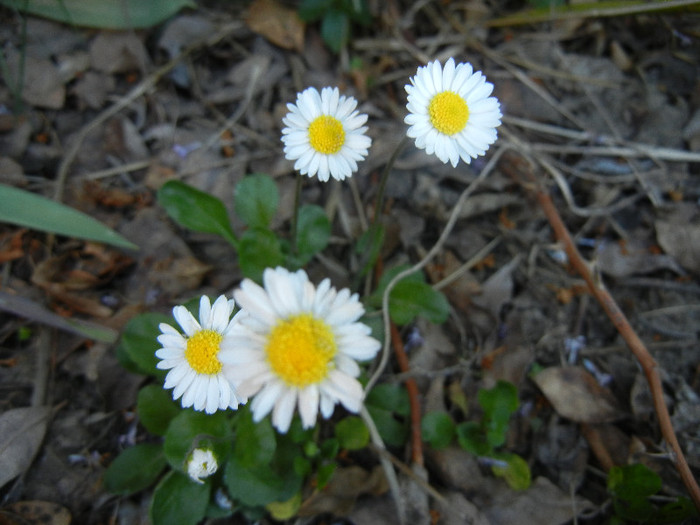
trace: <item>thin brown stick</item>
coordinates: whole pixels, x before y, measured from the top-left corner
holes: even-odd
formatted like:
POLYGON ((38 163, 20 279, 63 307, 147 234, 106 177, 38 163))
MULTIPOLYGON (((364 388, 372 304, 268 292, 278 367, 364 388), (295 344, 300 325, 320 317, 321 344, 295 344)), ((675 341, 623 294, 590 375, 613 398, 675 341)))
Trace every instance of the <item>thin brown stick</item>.
POLYGON ((548 194, 537 182, 530 171, 527 175, 535 184, 525 186, 532 191, 551 226, 557 239, 563 246, 571 264, 586 282, 591 293, 601 305, 609 318, 625 341, 644 371, 651 393, 661 432, 663 437, 672 450, 675 466, 696 507, 700 512, 700 489, 692 473, 677 439, 668 410, 663 398, 662 384, 657 369, 657 364, 613 298, 601 282, 592 275, 588 265, 581 256, 555 205, 548 194))
MULTIPOLYGON (((410 413, 411 445, 411 455, 412 463, 423 466, 424 462, 422 445, 421 424, 421 412, 418 387, 414 377, 407 377, 405 380, 405 386, 409 397, 410 413)), ((395 323, 390 322, 392 342, 398 365, 402 373, 410 372, 409 361, 404 348, 399 331, 395 323)))

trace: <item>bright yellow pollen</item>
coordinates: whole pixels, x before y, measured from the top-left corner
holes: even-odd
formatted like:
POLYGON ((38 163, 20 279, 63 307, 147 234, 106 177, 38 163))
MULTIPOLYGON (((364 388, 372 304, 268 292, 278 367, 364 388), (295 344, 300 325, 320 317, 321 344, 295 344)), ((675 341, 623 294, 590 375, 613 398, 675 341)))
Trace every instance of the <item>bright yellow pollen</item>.
POLYGON ((301 314, 279 322, 273 329, 269 335, 266 348, 267 358, 271 368, 287 385, 302 388, 312 384, 318 383, 325 378, 332 366, 331 362, 337 351, 334 334, 329 326, 323 321, 315 318, 309 314, 301 314))
POLYGON ((435 129, 446 135, 453 135, 463 130, 469 118, 469 109, 464 99, 456 93, 451 91, 446 91, 437 94, 430 101, 428 109, 431 123, 435 129))
POLYGON ((320 153, 327 155, 337 153, 342 147, 345 141, 345 133, 342 124, 338 119, 326 115, 322 115, 313 120, 309 126, 308 133, 311 146, 320 153))
POLYGON ((187 343, 184 355, 189 364, 197 373, 211 375, 217 374, 221 371, 222 365, 217 356, 220 348, 220 343, 223 337, 221 334, 213 330, 207 329, 196 332, 192 337, 187 339, 187 343))

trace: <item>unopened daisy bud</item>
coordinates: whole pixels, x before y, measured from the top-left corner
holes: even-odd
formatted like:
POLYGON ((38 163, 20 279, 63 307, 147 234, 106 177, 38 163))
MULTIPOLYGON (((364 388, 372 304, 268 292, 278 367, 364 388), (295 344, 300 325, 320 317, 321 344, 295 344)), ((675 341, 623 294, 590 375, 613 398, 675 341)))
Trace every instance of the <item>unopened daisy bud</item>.
POLYGON ((192 453, 187 463, 187 472, 190 478, 197 483, 201 484, 205 483, 202 480, 214 474, 218 468, 218 464, 213 452, 209 449, 201 449, 197 448, 192 453))
POLYGON ((439 61, 430 62, 425 66, 419 67, 416 74, 405 87, 408 94, 407 108, 409 112, 404 121, 409 127, 407 135, 415 140, 416 147, 436 156, 444 163, 450 162, 456 168, 460 158, 467 163, 485 152, 497 139, 497 128, 501 123, 500 103, 491 95, 494 85, 488 82, 480 71, 475 72, 469 63, 455 64, 454 58, 450 58, 443 68, 439 61))
POLYGON ((309 177, 318 176, 320 181, 328 181, 331 176, 339 181, 349 177, 358 170, 358 162, 365 158, 371 145, 371 139, 365 135, 367 116, 356 111, 357 102, 353 97, 340 96, 338 88, 324 87, 320 94, 315 88, 311 87, 298 94, 296 104, 288 104, 289 113, 283 119, 282 140, 286 159, 295 160, 294 169, 309 177))

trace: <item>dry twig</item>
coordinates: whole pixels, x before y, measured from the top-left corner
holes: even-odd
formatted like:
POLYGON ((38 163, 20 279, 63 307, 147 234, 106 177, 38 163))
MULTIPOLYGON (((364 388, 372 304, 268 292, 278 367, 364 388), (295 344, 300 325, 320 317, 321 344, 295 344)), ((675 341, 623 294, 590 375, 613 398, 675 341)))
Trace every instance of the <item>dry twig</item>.
POLYGON ((643 369, 651 391, 654 406, 663 438, 670 447, 676 468, 696 507, 700 512, 700 489, 688 465, 673 428, 669 412, 664 400, 662 384, 657 368, 657 364, 613 298, 600 280, 593 275, 589 267, 580 254, 556 207, 531 168, 524 160, 513 156, 509 164, 514 175, 519 178, 522 185, 533 193, 550 224, 558 241, 562 244, 570 263, 586 282, 591 293, 599 303, 643 369))

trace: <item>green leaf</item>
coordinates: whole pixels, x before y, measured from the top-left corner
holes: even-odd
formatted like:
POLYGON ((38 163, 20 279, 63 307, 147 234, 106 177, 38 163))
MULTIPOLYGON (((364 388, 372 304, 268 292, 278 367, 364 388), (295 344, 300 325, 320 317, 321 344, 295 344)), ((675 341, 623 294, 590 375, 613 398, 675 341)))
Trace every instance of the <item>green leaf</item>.
POLYGON ((241 465, 246 468, 253 468, 258 464, 268 465, 275 455, 276 445, 275 433, 271 425, 269 418, 265 418, 257 423, 253 422, 252 416, 249 410, 242 408, 237 419, 236 434, 236 444, 234 452, 234 456, 241 465))
POLYGON ((493 448, 499 447, 505 443, 508 426, 511 415, 516 411, 519 405, 517 390, 513 384, 505 381, 499 381, 492 389, 481 389, 478 394, 478 400, 484 412, 484 424, 486 431, 486 439, 493 448))
POLYGON ((268 228, 272 219, 276 213, 279 201, 279 192, 273 179, 266 174, 253 174, 244 178, 236 185, 234 195, 234 204, 236 213, 244 223, 253 228, 268 228))
POLYGON ((410 415, 410 404, 409 397, 404 387, 399 384, 382 383, 375 386, 366 397, 365 404, 372 407, 381 408, 394 413, 404 416, 410 415))
POLYGON ((196 4, 190 0, 85 0, 0 0, 0 5, 71 25, 110 29, 133 29, 150 27, 158 24, 168 19, 184 7, 196 8, 196 4))
POLYGON ((218 234, 235 246, 238 242, 231 227, 228 215, 224 204, 217 198, 207 193, 201 191, 180 181, 173 180, 168 182, 161 187, 157 194, 158 201, 172 219, 182 226, 198 232, 218 234))
POLYGON ((456 428, 457 439, 460 447, 474 455, 481 457, 491 455, 493 450, 490 444, 486 440, 480 425, 472 421, 467 421, 459 424, 456 428))
POLYGON ((451 417, 446 412, 440 411, 433 411, 425 414, 421 421, 421 425, 422 439, 430 444, 432 448, 439 450, 448 446, 452 441, 455 435, 455 424, 451 417))
POLYGON ((89 216, 72 208, 33 193, 0 183, 0 221, 38 230, 70 237, 95 241, 126 249, 138 250, 138 247, 111 229, 89 216))
POLYGON ((435 324, 445 323, 449 315, 449 303, 443 294, 424 282, 412 282, 404 280, 398 283, 391 292, 389 304, 391 317, 394 322, 400 325, 410 324, 419 314, 435 324))
POLYGON ((492 471, 496 476, 503 477, 510 487, 515 490, 526 490, 531 485, 531 472, 528 464, 523 458, 515 454, 509 453, 505 453, 496 455, 496 459, 505 463, 505 465, 494 465, 491 467, 492 471))
POLYGON ((362 234, 358 240, 354 251, 361 256, 361 269, 358 273, 358 278, 366 275, 372 268, 380 255, 385 236, 385 229, 380 223, 374 223, 362 234))
MULTIPOLYGON (((438 324, 442 323, 449 317, 449 304, 442 293, 433 289, 425 281, 424 275, 418 271, 407 276, 397 283, 392 290, 389 299, 390 318, 399 325, 404 325, 413 321, 419 314, 432 322, 438 324)), ((386 271, 382 276, 376 290, 369 298, 369 303, 376 307, 381 307, 383 293, 390 281, 399 273, 405 270, 408 266, 402 265, 386 271)))
POLYGON ((273 268, 282 264, 284 259, 281 247, 279 240, 272 231, 265 229, 249 229, 241 237, 238 249, 239 264, 244 276, 249 278, 259 283, 262 281, 262 277, 263 271, 267 268, 273 268))
POLYGON ((270 514, 275 520, 280 521, 288 520, 294 517, 301 506, 302 498, 301 492, 298 492, 287 500, 282 502, 272 502, 267 504, 266 507, 270 514))
POLYGON ((137 368, 140 373, 149 375, 164 376, 166 372, 158 370, 156 366, 159 360, 154 354, 160 347, 157 338, 161 333, 158 327, 160 323, 174 324, 173 318, 157 313, 145 313, 132 318, 127 324, 122 335, 120 346, 129 359, 137 368))
POLYGON ((367 446, 370 438, 369 431, 362 419, 356 416, 348 416, 338 422, 335 426, 335 434, 341 447, 347 450, 358 450, 367 446))
POLYGON ((298 258, 301 265, 305 264, 316 254, 324 250, 327 246, 331 231, 331 224, 324 210, 320 206, 314 205, 304 205, 299 210, 297 226, 296 245, 298 258))
POLYGON ((160 444, 142 443, 126 449, 117 456, 107 469, 104 475, 105 488, 110 492, 115 494, 126 495, 134 493, 144 489, 154 483, 167 464, 160 444))
POLYGON ((263 506, 273 502, 286 501, 300 490, 302 479, 293 468, 281 469, 274 469, 268 465, 257 465, 253 468, 244 467, 235 456, 226 464, 224 479, 230 495, 234 499, 247 506, 263 506))
POLYGON ((302 0, 299 6, 298 11, 299 17, 306 22, 313 22, 321 18, 324 13, 330 8, 334 0, 302 0))
POLYGON ((348 15, 341 11, 334 9, 329 9, 323 17, 321 25, 321 35, 324 41, 334 53, 339 53, 342 47, 345 46, 349 38, 350 26, 348 15))
POLYGON ((219 411, 211 415, 187 409, 171 420, 165 435, 164 452, 169 464, 175 469, 185 471, 185 464, 192 450, 204 447, 212 449, 220 465, 230 453, 232 432, 227 417, 227 413, 219 411))
POLYGON ((211 487, 210 483, 198 484, 191 480, 185 475, 178 472, 170 472, 161 481, 155 489, 151 502, 149 513, 153 525, 196 525, 205 516, 210 495, 211 487))
POLYGON ((177 416, 181 411, 180 407, 173 401, 171 392, 164 390, 160 385, 147 385, 139 391, 137 399, 137 409, 140 421, 149 432, 156 435, 165 435, 171 420, 177 416))
POLYGON ((409 429, 407 420, 401 421, 397 420, 391 411, 380 408, 367 406, 368 411, 374 422, 378 432, 385 443, 390 446, 399 447, 403 446, 407 440, 409 429))
POLYGON ((616 497, 621 499, 630 500, 647 497, 655 494, 662 488, 662 480, 658 474, 643 464, 631 464, 633 465, 616 466, 612 467, 609 472, 607 485, 608 491, 616 497))
POLYGON ((333 462, 322 464, 318 469, 317 473, 316 484, 319 490, 322 490, 328 483, 331 479, 333 474, 337 467, 337 463, 333 462))

